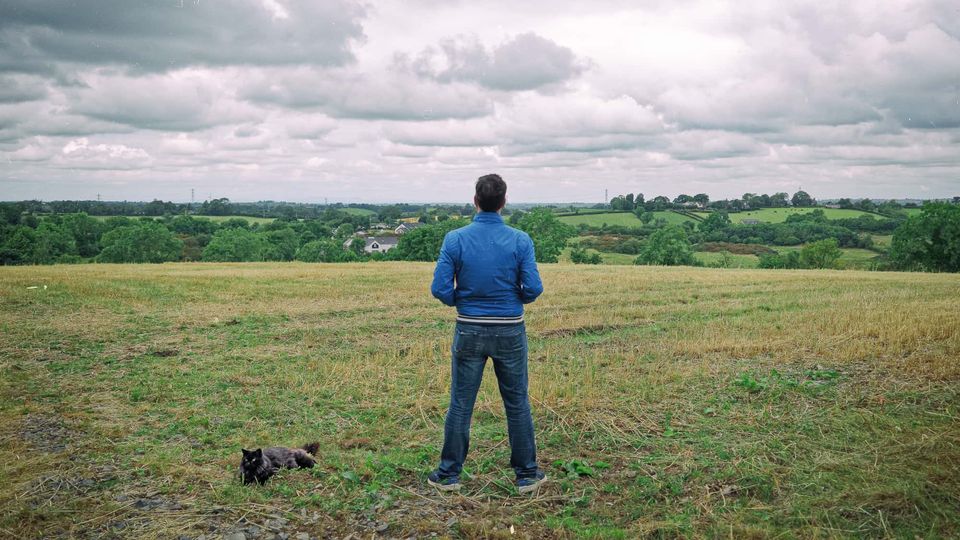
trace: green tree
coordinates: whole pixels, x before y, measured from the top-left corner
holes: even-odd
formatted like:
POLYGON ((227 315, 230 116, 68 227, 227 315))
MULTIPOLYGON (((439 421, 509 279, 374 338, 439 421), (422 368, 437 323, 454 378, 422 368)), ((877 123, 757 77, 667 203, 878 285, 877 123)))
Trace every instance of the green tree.
POLYGON ((339 225, 334 232, 334 237, 340 240, 341 242, 352 235, 353 235, 356 230, 352 223, 344 223, 339 225))
POLYGON ((270 261, 288 261, 293 260, 299 244, 297 236, 294 230, 288 227, 278 228, 259 233, 264 240, 264 244, 263 259, 270 261))
POLYGON ((433 225, 425 225, 404 234, 400 237, 397 247, 388 252, 389 258, 396 260, 433 261, 438 259, 444 237, 450 231, 462 227, 468 223, 463 220, 449 220, 433 225))
POLYGON ((76 243, 70 231, 62 225, 47 219, 40 223, 36 230, 36 239, 30 262, 36 264, 52 264, 58 262, 75 262, 77 255, 76 243))
POLYGON ((727 213, 723 211, 715 211, 717 212, 712 212, 702 221, 697 225, 700 232, 707 234, 714 231, 726 229, 731 226, 731 221, 727 213))
POLYGON ((806 268, 815 268, 819 269, 828 268, 836 268, 842 253, 835 238, 830 238, 818 241, 805 245, 800 254, 801 265, 806 268))
POLYGON ((784 255, 773 253, 764 253, 759 256, 759 268, 768 269, 794 269, 801 268, 800 254, 796 251, 792 251, 784 255))
POLYGON ((203 251, 201 258, 205 261, 229 262, 252 261, 263 261, 266 243, 262 237, 256 233, 243 228, 227 228, 218 230, 214 235, 209 243, 203 251))
POLYGON ((87 215, 86 213, 75 213, 64 215, 62 223, 63 227, 73 236, 76 247, 77 253, 81 257, 89 258, 94 257, 100 252, 99 239, 103 231, 103 227, 100 221, 87 215))
POLYGON ((795 193, 791 198, 791 202, 794 207, 809 207, 813 206, 815 202, 811 196, 804 191, 800 190, 795 193))
POLYGON ((634 263, 640 265, 681 265, 698 266, 699 262, 694 257, 691 244, 684 229, 675 225, 668 225, 651 234, 634 263))
POLYGON ((868 212, 873 212, 877 210, 877 206, 870 198, 864 198, 856 203, 856 208, 868 212))
POLYGON ((202 202, 201 213, 205 215, 223 216, 232 214, 233 212, 232 206, 228 198, 220 198, 202 202))
POLYGON ((306 243, 296 252, 296 260, 306 262, 348 262, 357 260, 358 256, 352 251, 345 250, 337 240, 326 239, 324 240, 317 240, 306 243))
POLYGON ((570 259, 574 264, 602 264, 602 259, 599 253, 590 253, 584 248, 575 247, 571 250, 570 259))
POLYGON ((4 242, 0 246, 0 264, 7 265, 29 264, 34 261, 33 254, 36 243, 36 232, 33 228, 23 225, 18 225, 9 230, 4 242))
POLYGON ((960 272, 960 206, 944 203, 927 203, 920 214, 909 217, 895 230, 889 252, 892 265, 896 269, 911 270, 951 272, 960 272))
POLYGON ((779 192, 770 196, 770 205, 773 207, 786 207, 788 204, 788 194, 784 192, 779 192))
POLYGON ((349 250, 351 251, 356 255, 358 259, 363 257, 366 255, 365 248, 366 241, 362 238, 354 238, 349 245, 349 250))
POLYGON ((568 239, 576 235, 576 231, 574 227, 559 221, 551 211, 541 208, 535 208, 523 216, 517 224, 518 228, 528 233, 534 244, 535 254, 537 262, 557 262, 559 256, 565 246, 568 239))
POLYGON ((118 263, 158 263, 179 260, 183 247, 183 242, 175 237, 171 231, 161 224, 153 221, 147 221, 117 228, 105 233, 101 239, 102 252, 97 257, 97 262, 118 263))

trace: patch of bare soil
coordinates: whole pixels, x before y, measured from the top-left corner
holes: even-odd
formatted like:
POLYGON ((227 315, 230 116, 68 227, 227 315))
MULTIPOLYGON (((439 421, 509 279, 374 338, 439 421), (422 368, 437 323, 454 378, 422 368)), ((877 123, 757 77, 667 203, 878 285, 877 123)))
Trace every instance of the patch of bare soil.
POLYGON ((61 418, 55 415, 28 414, 24 419, 19 434, 23 440, 38 450, 49 453, 55 453, 64 451, 72 438, 76 435, 74 431, 66 427, 61 418))

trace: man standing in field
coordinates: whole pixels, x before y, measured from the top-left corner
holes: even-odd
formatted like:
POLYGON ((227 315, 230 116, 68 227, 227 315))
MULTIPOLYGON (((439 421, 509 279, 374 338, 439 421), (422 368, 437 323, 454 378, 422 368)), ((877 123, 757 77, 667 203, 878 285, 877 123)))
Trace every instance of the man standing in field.
POLYGON ((450 232, 444 238, 431 289, 432 295, 447 305, 457 307, 457 319, 452 348, 452 373, 450 406, 445 420, 444 441, 439 467, 429 475, 427 483, 443 491, 456 491, 461 487, 459 478, 469 447, 469 433, 473 409, 487 357, 492 359, 507 418, 511 457, 520 493, 534 493, 547 478, 537 465, 533 423, 528 398, 527 342, 523 316, 523 305, 534 301, 544 291, 535 261, 533 243, 527 234, 505 225, 500 214, 506 202, 506 183, 495 173, 478 178, 474 200, 477 212, 472 224, 450 232))

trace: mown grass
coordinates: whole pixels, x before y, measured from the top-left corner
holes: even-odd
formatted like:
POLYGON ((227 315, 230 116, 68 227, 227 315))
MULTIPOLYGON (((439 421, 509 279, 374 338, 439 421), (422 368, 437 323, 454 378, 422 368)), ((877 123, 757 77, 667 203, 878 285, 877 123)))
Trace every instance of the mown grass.
POLYGON ((960 276, 927 274, 542 265, 546 294, 528 309, 531 391, 541 462, 553 480, 537 499, 518 498, 511 487, 505 423, 492 371, 488 368, 476 407, 464 494, 444 497, 423 488, 424 476, 436 463, 447 400, 452 311, 428 297, 431 264, 177 264, 152 266, 101 265, 0 268, 0 483, 0 533, 15 537, 194 537, 282 517, 287 530, 323 535, 447 536, 456 538, 679 537, 947 537, 960 535, 960 363, 960 276), (299 443, 320 440, 319 468, 282 473, 265 487, 243 487, 234 478, 240 447, 299 443))

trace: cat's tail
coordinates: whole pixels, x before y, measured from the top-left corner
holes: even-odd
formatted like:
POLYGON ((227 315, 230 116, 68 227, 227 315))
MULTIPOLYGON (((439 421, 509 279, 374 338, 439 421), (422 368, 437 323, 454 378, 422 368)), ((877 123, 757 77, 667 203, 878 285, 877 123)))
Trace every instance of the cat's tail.
POLYGON ((302 449, 311 455, 316 456, 319 449, 319 442, 313 442, 303 445, 302 449))

